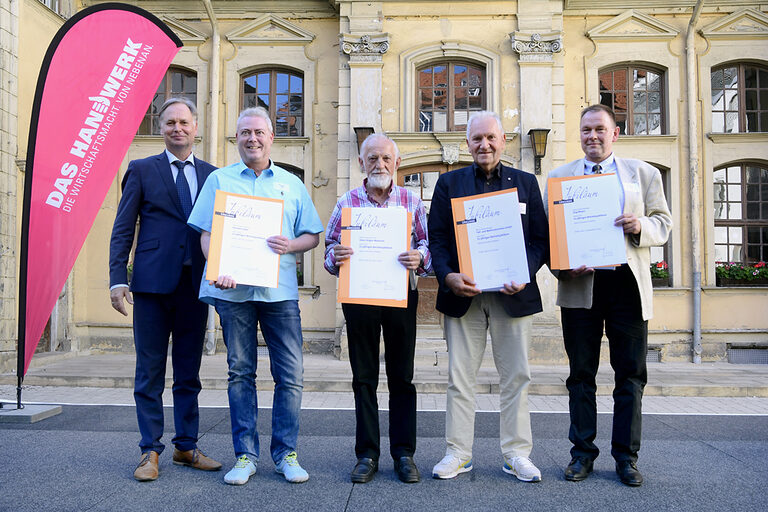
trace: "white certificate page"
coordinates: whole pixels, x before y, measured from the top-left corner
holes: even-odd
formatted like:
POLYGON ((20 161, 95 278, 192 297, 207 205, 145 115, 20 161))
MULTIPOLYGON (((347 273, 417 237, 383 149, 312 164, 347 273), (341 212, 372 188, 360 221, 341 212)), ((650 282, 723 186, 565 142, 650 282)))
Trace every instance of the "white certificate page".
POLYGON ((261 200, 257 198, 246 198, 234 196, 227 196, 226 209, 222 214, 225 218, 222 234, 221 254, 219 268, 219 275, 231 275, 238 284, 275 288, 278 286, 279 256, 269 248, 266 241, 268 237, 281 234, 283 202, 261 200))
POLYGON ((607 174, 586 179, 562 181, 562 192, 569 263, 573 269, 583 265, 590 267, 617 265, 627 262, 623 228, 614 224, 614 220, 621 215, 619 182, 615 174, 607 174))
POLYGON ((530 282, 520 210, 520 206, 517 191, 509 193, 482 198, 466 200, 464 205, 473 275, 479 289, 486 291, 498 290, 513 281, 519 285, 530 282))
POLYGON ((350 273, 349 298, 378 299, 407 300, 408 292, 408 271, 398 260, 398 255, 408 250, 409 239, 407 230, 409 213, 404 207, 394 208, 351 208, 351 220, 350 224, 351 238, 350 244, 353 250, 350 260, 350 273))

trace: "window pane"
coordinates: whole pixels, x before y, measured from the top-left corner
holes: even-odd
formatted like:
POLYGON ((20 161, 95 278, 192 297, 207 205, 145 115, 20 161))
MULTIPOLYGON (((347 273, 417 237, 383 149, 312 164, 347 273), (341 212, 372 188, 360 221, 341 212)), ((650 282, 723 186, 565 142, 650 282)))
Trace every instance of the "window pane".
POLYGON ((429 132, 433 131, 432 124, 432 112, 427 112, 421 111, 419 114, 419 132, 429 132))
POLYGON ((245 95, 256 93, 256 76, 252 76, 244 78, 243 83, 243 90, 245 95))
POLYGON ((727 219, 726 212, 726 203, 722 202, 714 202, 714 215, 715 219, 727 219))
POLYGON ((728 230, 729 243, 742 243, 742 227, 729 227, 728 230))
MULTIPOLYGON (((482 98, 479 94, 477 95, 473 95, 469 96, 469 108, 472 110, 479 110, 483 108, 482 98)), ((479 88, 478 91, 479 93, 479 88)))
POLYGON ((600 95, 600 104, 607 106, 610 108, 613 108, 613 94, 610 92, 601 92, 600 95))
POLYGON ((661 93, 650 93, 648 96, 648 111, 654 113, 661 113, 661 93))
POLYGON ((268 94, 270 85, 270 73, 261 73, 257 75, 257 89, 258 93, 263 94, 268 94))
POLYGON ((267 95, 259 95, 258 98, 258 106, 260 106, 264 108, 268 111, 269 111, 269 96, 267 95))
POLYGON ((723 69, 723 88, 736 88, 738 85, 738 75, 736 67, 732 67, 723 69))
POLYGON ((745 132, 758 132, 759 130, 757 119, 758 119, 757 113, 752 112, 752 113, 747 112, 746 117, 746 121, 745 132))
POLYGON ((289 75, 285 73, 276 73, 276 94, 285 94, 289 93, 289 75))
POLYGON ((713 92, 717 89, 723 89, 723 70, 722 69, 711 72, 711 88, 713 92))
POLYGON ((725 106, 724 99, 723 90, 712 89, 712 111, 720 111, 724 110, 724 104, 725 106))
POLYGON ((434 108, 438 110, 443 110, 447 109, 447 98, 444 90, 434 89, 434 108))
POLYGON ((738 220, 743 219, 742 214, 742 206, 740 202, 728 202, 728 218, 734 220, 738 220))
POLYGON ((432 80, 432 67, 423 69, 419 73, 419 86, 424 87, 430 87, 433 85, 432 80))
POLYGON ((757 90, 745 90, 745 109, 750 110, 757 110, 758 106, 757 97, 757 90))
POLYGON ((760 113, 760 127, 759 131, 762 132, 768 132, 768 111, 765 111, 760 113))
POLYGON ((289 95, 281 94, 276 96, 275 100, 276 102, 275 106, 276 110, 276 116, 286 116, 289 112, 289 95))
POLYGON ((768 88, 768 71, 761 69, 760 69, 758 75, 759 73, 759 87, 764 88, 768 88))
POLYGON ((647 112, 647 94, 643 92, 634 92, 634 112, 647 112))
POLYGON ((420 109, 432 109, 432 101, 433 93, 432 89, 421 89, 419 93, 420 99, 420 109))
POLYGON ((730 257, 727 259, 730 261, 742 261, 742 247, 740 246, 736 246, 730 245, 729 247, 730 257))
POLYGON ((243 108, 250 108, 254 107, 259 106, 257 102, 257 96, 255 95, 244 95, 243 102, 243 108))
POLYGON ((714 235, 715 243, 727 243, 727 227, 719 226, 715 226, 714 231, 714 235))
POLYGON ((755 201, 759 200, 759 185, 746 185, 746 197, 747 201, 755 201))
POLYGON ((613 73, 609 72, 599 73, 599 85, 600 91, 605 91, 612 90, 612 81, 613 73))
POLYGON ((650 123, 649 126, 649 134, 658 135, 662 134, 661 125, 661 114, 653 114, 649 116, 650 123))
POLYGON ((291 74, 290 81, 290 93, 303 93, 303 79, 300 77, 291 74))
POLYGON ((727 185, 728 193, 728 201, 741 201, 741 189, 740 185, 727 185))
MULTIPOLYGON (((729 183, 741 183, 741 166, 731 167, 727 168, 727 179, 729 183)), ((731 200, 734 200, 734 197, 731 197, 731 200)))
POLYGON ((648 86, 648 90, 655 91, 661 91, 661 75, 656 73, 648 72, 647 74, 648 86))
POLYGON ((614 90, 622 90, 626 91, 627 89, 626 77, 627 73, 626 69, 621 70, 613 71, 614 90))
POLYGON ((303 136, 303 116, 290 116, 289 119, 289 136, 303 136))
POLYGON ((447 66, 443 65, 434 67, 434 82, 435 86, 443 87, 447 87, 448 83, 447 70, 447 66))
POLYGON ((620 129, 620 134, 626 134, 626 115, 622 114, 616 114, 616 123, 617 125, 620 129))
POLYGON ((724 117, 722 113, 713 112, 712 125, 712 131, 715 133, 724 133, 724 117))
POLYGON ((744 74, 745 80, 744 86, 747 88, 757 88, 758 84, 757 83, 757 72, 756 68, 750 66, 746 66, 744 74))
POLYGON ((727 249, 725 246, 721 245, 716 245, 715 248, 715 261, 728 261, 727 253, 727 249))
POLYGON ((454 65, 454 86, 459 87, 468 87, 468 82, 467 67, 463 65, 454 65))
POLYGON ((627 103, 627 93, 616 93, 615 98, 615 102, 614 109, 615 113, 626 113, 628 104, 627 103))
POLYGON ((737 113, 733 112, 727 112, 725 115, 725 128, 724 133, 733 133, 738 132, 738 120, 737 113))
POLYGON ((286 136, 289 134, 288 129, 288 117, 277 117, 275 124, 275 136, 286 136))
POLYGON ((645 90, 647 85, 646 78, 646 70, 634 70, 633 75, 634 73, 634 80, 633 87, 635 91, 645 90))
POLYGON ((432 199, 434 188, 440 175, 440 171, 434 171, 432 172, 426 172, 422 173, 423 182, 422 195, 422 199, 427 201, 432 199))
POLYGON ((413 173, 415 174, 404 175, 404 186, 413 189, 416 193, 420 195, 420 173, 413 173))
POLYGON ((728 89, 730 90, 725 90, 725 94, 726 110, 733 111, 738 111, 739 107, 739 100, 738 91, 728 89))
POLYGON ((436 132, 443 132, 447 131, 447 112, 433 112, 434 117, 433 118, 434 126, 433 130, 436 132))
POLYGON ((455 94, 455 100, 454 109, 461 109, 466 110, 468 107, 468 99, 466 95, 466 90, 457 90, 455 94))
POLYGON ((642 135, 647 134, 647 119, 645 115, 635 114, 633 121, 634 126, 633 127, 633 134, 638 135, 642 135))

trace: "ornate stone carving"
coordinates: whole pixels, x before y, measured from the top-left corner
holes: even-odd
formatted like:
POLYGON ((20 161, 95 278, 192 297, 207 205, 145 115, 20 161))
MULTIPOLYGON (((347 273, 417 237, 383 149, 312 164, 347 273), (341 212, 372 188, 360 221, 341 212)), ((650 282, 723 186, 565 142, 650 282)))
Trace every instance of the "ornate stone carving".
POLYGON ((442 154, 442 161, 447 164, 453 164, 459 162, 460 148, 460 144, 446 144, 441 146, 442 154))
POLYGON ((562 40, 560 32, 556 32, 545 34, 535 33, 515 32, 510 34, 510 38, 514 49, 520 56, 521 62, 551 62, 553 54, 562 51, 562 40))
POLYGON ((389 37, 387 33, 370 35, 366 34, 361 36, 346 34, 341 34, 341 49, 346 54, 354 57, 375 56, 379 57, 388 51, 389 47, 389 37))

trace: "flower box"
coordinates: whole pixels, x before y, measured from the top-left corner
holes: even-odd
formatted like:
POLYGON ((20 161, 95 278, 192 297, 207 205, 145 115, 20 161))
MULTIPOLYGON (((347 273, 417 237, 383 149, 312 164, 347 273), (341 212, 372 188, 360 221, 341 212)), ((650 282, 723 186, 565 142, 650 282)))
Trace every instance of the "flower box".
POLYGON ((749 280, 728 278, 723 278, 717 277, 716 283, 718 287, 768 287, 768 278, 761 278, 749 280))
POLYGON ((669 278, 662 278, 652 277, 652 285, 654 288, 663 287, 668 287, 669 285, 669 278))

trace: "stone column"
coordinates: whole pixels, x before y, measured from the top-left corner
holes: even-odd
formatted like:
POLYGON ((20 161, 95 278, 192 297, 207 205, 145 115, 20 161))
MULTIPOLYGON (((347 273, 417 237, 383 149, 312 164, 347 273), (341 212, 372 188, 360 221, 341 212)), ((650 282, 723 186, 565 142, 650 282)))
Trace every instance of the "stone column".
POLYGON ((18 127, 18 32, 19 1, 15 0, 0 3, 0 94, 0 371, 8 371, 15 368, 17 297, 16 256, 18 243, 16 234, 17 214, 17 187, 18 169, 16 161, 18 149, 17 131, 18 127))
MULTIPOLYGON (((553 2, 533 1, 518 3, 518 30, 510 34, 513 50, 519 55, 520 83, 520 117, 521 155, 522 169, 534 170, 534 158, 528 131, 533 128, 551 129, 548 135, 547 153, 541 162, 541 175, 537 176, 542 192, 544 188, 549 171, 564 161, 565 151, 564 88, 562 59, 559 55, 562 48, 562 14, 553 2)), ((546 267, 537 273, 537 282, 540 288, 544 311, 535 317, 529 354, 532 363, 557 362, 567 362, 562 345, 558 314, 555 304, 556 290, 556 280, 546 267)))

